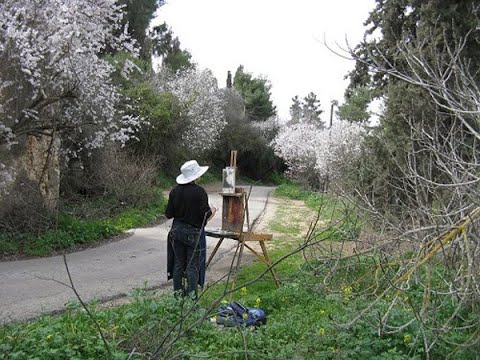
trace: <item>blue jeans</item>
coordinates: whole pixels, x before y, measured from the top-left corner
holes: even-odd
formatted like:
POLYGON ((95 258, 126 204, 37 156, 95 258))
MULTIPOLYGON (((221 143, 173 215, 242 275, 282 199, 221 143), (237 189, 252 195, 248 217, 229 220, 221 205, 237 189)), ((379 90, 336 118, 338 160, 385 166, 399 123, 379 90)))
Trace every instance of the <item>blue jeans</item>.
POLYGON ((174 256, 173 279, 174 291, 181 291, 182 295, 188 295, 196 298, 199 279, 201 250, 199 245, 200 239, 201 229, 179 221, 174 221, 171 229, 168 235, 168 239, 173 246, 174 256), (183 281, 184 277, 186 280, 186 287, 183 281))

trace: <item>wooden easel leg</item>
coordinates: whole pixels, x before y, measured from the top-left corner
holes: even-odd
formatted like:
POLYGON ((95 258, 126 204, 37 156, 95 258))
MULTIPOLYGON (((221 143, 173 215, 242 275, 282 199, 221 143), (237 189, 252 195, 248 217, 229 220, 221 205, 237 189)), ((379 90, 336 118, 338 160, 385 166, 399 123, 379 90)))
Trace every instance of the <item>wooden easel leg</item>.
MULTIPOLYGON (((240 270, 243 253, 245 245, 245 241, 241 239, 243 238, 242 237, 240 234, 240 238, 239 243, 237 247, 238 252, 238 256, 236 265, 232 275, 232 287, 230 288, 234 289, 236 285, 236 282, 237 276, 240 270)), ((249 232, 250 230, 249 218, 248 203, 248 198, 247 198, 245 193, 242 193, 244 206, 244 212, 242 222, 242 228, 241 233, 243 232, 243 225, 245 221, 245 215, 247 219, 247 227, 249 232)))
POLYGON ((245 243, 244 241, 240 241, 240 245, 239 254, 236 266, 236 272, 237 274, 240 270, 241 262, 243 256, 244 246, 245 248, 245 243))
POLYGON ((238 249, 238 256, 236 264, 234 270, 233 268, 232 281, 232 287, 230 288, 234 289, 236 285, 236 282, 238 274, 240 270, 241 262, 245 245, 245 242, 243 241, 239 241, 237 251, 238 249))
POLYGON ((280 283, 276 275, 272 266, 271 260, 269 258, 266 247, 264 241, 259 241, 260 245, 262 249, 263 255, 271 273, 274 280, 275 284, 277 288, 280 286, 280 283))
POLYGON ((206 267, 207 269, 209 265, 214 256, 218 250, 220 246, 224 239, 225 238, 220 238, 211 254, 210 255, 206 264, 206 267))
POLYGON ((246 218, 247 226, 247 231, 249 232, 251 231, 250 222, 249 212, 248 203, 251 192, 251 188, 250 186, 250 190, 247 197, 244 192, 244 195, 243 193, 244 199, 244 204, 245 202, 244 209, 244 214, 246 218))

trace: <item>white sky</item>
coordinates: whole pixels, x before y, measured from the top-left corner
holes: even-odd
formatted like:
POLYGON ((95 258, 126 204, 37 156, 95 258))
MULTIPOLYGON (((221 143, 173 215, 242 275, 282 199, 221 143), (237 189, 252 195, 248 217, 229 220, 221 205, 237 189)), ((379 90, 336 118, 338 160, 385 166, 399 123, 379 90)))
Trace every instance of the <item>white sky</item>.
POLYGON ((345 38, 353 46, 362 39, 364 31, 364 22, 375 5, 375 0, 183 0, 167 0, 166 4, 159 9, 155 24, 166 22, 180 41, 182 48, 187 49, 191 52, 194 61, 202 68, 210 68, 217 78, 220 87, 225 87, 228 69, 232 72, 232 78, 239 64, 244 65, 246 71, 256 76, 265 76, 272 84, 272 98, 282 119, 288 119, 291 98, 297 95, 302 98, 312 90, 320 100, 323 112, 322 119, 328 123, 331 100, 335 99, 342 103, 344 91, 349 81, 343 79, 347 72, 353 68, 354 63, 335 55, 322 44, 324 39, 335 48, 335 42, 345 47, 345 38))

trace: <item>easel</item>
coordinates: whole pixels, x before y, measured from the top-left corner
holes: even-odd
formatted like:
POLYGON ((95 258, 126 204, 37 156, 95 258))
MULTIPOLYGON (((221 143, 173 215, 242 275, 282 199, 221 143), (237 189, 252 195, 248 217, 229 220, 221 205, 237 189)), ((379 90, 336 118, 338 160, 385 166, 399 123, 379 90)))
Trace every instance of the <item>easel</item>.
MULTIPOLYGON (((234 187, 234 189, 222 189, 221 195, 223 199, 222 218, 222 230, 205 228, 205 232, 207 236, 214 237, 219 239, 206 264, 207 269, 220 246, 225 238, 233 239, 238 241, 236 253, 238 255, 236 263, 234 267, 233 284, 235 283, 237 273, 239 272, 244 248, 249 250, 268 267, 277 288, 280 283, 275 273, 265 245, 265 241, 272 240, 272 234, 260 233, 251 232, 248 206, 249 194, 242 188, 234 187), (247 242, 258 242, 262 251, 261 254, 250 246, 247 242), (244 232, 244 227, 245 217, 248 231, 244 232)), ((237 150, 232 150, 230 160, 230 168, 236 169, 236 164, 237 150)))

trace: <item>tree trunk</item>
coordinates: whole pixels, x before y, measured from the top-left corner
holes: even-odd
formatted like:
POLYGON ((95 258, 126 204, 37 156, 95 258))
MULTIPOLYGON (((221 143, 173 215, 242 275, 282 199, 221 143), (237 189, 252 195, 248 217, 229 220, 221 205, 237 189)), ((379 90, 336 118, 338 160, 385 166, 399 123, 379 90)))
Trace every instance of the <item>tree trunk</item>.
POLYGON ((38 184, 39 193, 41 194, 46 208, 52 211, 57 210, 59 198, 60 174, 59 158, 60 140, 54 134, 51 136, 43 135, 37 136, 29 135, 26 140, 25 147, 25 151, 19 164, 25 172, 27 178, 38 184))

